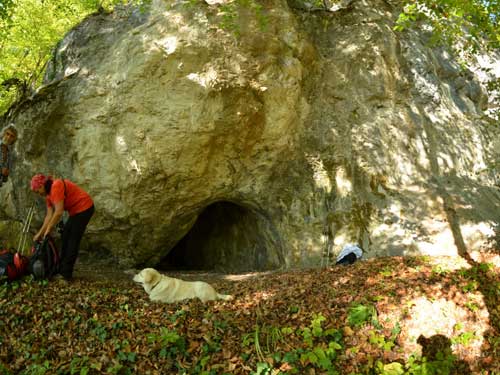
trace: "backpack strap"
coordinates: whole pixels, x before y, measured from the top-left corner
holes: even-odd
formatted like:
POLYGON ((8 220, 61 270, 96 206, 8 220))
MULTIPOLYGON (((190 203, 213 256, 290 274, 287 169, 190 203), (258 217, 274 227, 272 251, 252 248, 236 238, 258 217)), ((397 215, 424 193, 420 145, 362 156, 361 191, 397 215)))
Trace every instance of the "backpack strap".
MULTIPOLYGON (((61 216, 61 218, 58 224, 57 223, 57 228, 59 232, 61 235, 62 236, 64 229, 64 222, 62 218, 61 216)), ((64 199, 65 201, 67 196, 66 191, 66 186, 64 178, 60 179, 62 180, 64 187, 64 199)), ((59 262, 59 256, 57 252, 56 250, 55 255, 57 258, 57 262, 59 262)))
POLYGON ((67 195, 66 192, 66 186, 64 178, 62 178, 62 180, 64 187, 64 198, 65 200, 67 195))
POLYGON ((2 142, 0 146, 1 148, 1 158, 0 163, 3 167, 7 167, 8 157, 9 150, 7 145, 3 143, 2 142))

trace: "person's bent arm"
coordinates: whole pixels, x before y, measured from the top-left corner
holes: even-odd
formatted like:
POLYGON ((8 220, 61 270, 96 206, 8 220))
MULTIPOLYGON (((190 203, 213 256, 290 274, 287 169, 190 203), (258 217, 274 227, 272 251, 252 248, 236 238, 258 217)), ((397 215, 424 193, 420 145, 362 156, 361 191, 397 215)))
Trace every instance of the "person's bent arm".
POLYGON ((34 241, 36 241, 44 234, 47 227, 53 215, 54 211, 52 207, 47 207, 47 209, 46 216, 45 216, 43 224, 39 231, 37 232, 33 238, 34 241))
POLYGON ((54 209, 50 219, 44 232, 43 236, 45 237, 50 234, 51 230, 55 227, 60 220, 64 212, 64 200, 61 200, 61 201, 54 204, 54 209))

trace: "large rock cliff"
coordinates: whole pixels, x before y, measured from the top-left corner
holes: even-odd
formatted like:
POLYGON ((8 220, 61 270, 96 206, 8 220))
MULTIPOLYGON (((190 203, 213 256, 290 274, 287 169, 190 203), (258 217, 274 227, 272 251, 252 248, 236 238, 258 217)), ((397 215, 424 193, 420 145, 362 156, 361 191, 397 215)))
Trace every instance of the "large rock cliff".
MULTIPOLYGON (((160 264, 177 268, 200 268, 236 271, 322 264, 324 252, 336 253, 345 242, 361 242, 368 256, 404 254, 450 254, 481 248, 500 220, 500 193, 494 167, 499 158, 493 131, 482 117, 489 101, 476 75, 443 49, 428 47, 426 32, 393 32, 396 10, 386 1, 353 1, 334 12, 303 12, 278 1, 271 2, 260 12, 243 8, 229 20, 221 12, 221 4, 197 4, 156 0, 147 13, 124 11, 90 16, 61 41, 48 68, 44 86, 29 100, 17 105, 6 121, 14 122, 20 130, 16 163, 11 180, 2 189, 4 227, 14 236, 35 197, 29 190, 29 177, 39 171, 71 179, 86 189, 95 199, 96 214, 88 228, 84 246, 92 252, 110 251, 125 265, 160 264)), ((41 224, 44 203, 39 201, 34 226, 41 224)))

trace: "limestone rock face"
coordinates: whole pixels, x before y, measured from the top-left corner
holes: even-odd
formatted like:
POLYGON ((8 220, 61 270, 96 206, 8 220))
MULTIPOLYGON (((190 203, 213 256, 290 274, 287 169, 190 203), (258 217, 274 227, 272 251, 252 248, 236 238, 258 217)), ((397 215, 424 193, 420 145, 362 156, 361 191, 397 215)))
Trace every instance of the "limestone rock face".
MULTIPOLYGON (((21 221, 35 197, 28 189, 32 173, 44 172, 74 180, 93 196, 97 210, 86 233, 84 247, 97 253, 107 251, 117 256, 123 265, 161 264, 175 268, 200 268, 230 271, 261 270, 281 267, 319 265, 324 252, 337 253, 345 242, 361 242, 368 256, 423 253, 449 253, 480 248, 499 219, 500 194, 488 167, 499 160, 490 138, 494 136, 481 118, 489 100, 473 72, 463 70, 446 52, 426 46, 424 34, 392 32, 394 12, 385 2, 371 1, 371 7, 356 1, 331 16, 295 13, 286 3, 275 2, 265 10, 267 28, 259 26, 260 17, 250 10, 242 9, 231 30, 225 30, 219 4, 191 7, 182 3, 170 4, 157 0, 147 13, 119 12, 91 16, 64 38, 47 70, 45 84, 32 99, 18 105, 8 119, 19 127, 21 138, 16 146, 17 160, 10 184, 1 188, 3 220, 21 221)), ((40 200, 35 225, 41 224, 44 208, 40 200)))

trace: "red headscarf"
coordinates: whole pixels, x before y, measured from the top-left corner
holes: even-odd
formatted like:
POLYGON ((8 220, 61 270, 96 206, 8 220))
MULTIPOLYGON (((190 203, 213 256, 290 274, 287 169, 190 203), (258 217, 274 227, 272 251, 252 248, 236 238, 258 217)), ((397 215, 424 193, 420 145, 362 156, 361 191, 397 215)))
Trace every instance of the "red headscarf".
POLYGON ((33 191, 37 191, 40 187, 45 185, 45 182, 51 177, 48 177, 42 174, 38 174, 34 176, 33 176, 31 180, 31 190, 33 191))

